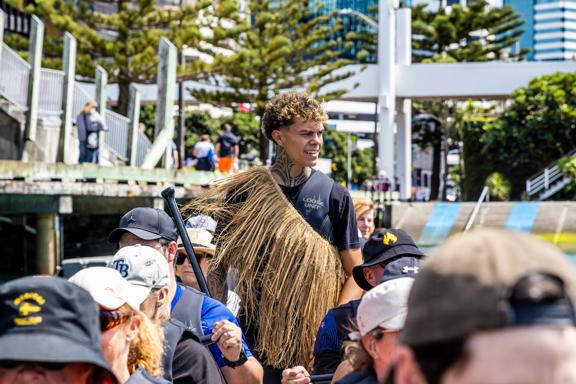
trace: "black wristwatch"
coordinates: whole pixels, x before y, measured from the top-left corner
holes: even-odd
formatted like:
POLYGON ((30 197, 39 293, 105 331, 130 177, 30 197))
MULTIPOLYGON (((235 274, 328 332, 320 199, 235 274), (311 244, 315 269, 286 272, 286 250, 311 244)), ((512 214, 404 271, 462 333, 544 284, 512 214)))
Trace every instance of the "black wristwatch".
POLYGON ((224 363, 225 361, 226 366, 233 368, 243 365, 247 360, 248 359, 246 355, 244 347, 242 347, 238 360, 234 361, 229 360, 225 357, 223 357, 224 363))

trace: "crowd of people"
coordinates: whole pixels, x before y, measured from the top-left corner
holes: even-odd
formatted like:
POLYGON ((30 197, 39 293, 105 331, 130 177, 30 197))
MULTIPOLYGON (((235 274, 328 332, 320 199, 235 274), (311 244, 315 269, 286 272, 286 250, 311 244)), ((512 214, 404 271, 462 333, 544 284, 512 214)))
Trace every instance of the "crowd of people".
POLYGON ((485 228, 454 236, 428 256, 402 228, 374 228, 374 206, 370 200, 353 201, 345 189, 313 168, 322 145, 322 123, 327 116, 317 101, 303 94, 284 94, 269 101, 262 123, 264 132, 279 147, 276 164, 236 174, 219 183, 183 209, 189 216, 185 229, 194 253, 189 255, 173 219, 163 210, 139 206, 126 213, 107 238, 119 248, 106 267, 83 268, 68 280, 45 276, 19 278, 0 286, 0 383, 266 383, 301 384, 320 380, 343 384, 363 383, 432 384, 545 384, 576 383, 576 276, 573 267, 561 250, 531 235, 485 228), (209 292, 202 292, 192 264, 206 277, 209 292))

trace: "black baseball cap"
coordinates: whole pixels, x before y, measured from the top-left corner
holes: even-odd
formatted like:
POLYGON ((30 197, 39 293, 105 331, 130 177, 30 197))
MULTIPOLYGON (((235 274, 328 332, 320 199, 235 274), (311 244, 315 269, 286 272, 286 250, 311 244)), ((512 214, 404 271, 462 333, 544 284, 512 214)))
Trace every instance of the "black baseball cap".
POLYGON ((11 281, 0 286, 0 360, 6 360, 53 363, 87 363, 92 364, 106 371, 110 378, 117 381, 101 351, 98 307, 88 292, 63 278, 48 276, 38 276, 36 277, 25 277, 11 281))
POLYGON ((422 260, 420 257, 408 256, 404 256, 392 260, 385 264, 384 269, 384 273, 381 278, 380 283, 399 278, 406 277, 415 277, 418 273, 421 267, 422 260))
POLYGON ((128 212, 121 218, 119 226, 110 233, 108 239, 112 243, 117 243, 124 232, 129 232, 144 240, 156 240, 162 238, 175 242, 178 238, 178 234, 176 226, 171 217, 164 211, 156 208, 142 207, 137 207, 128 212))
MULTIPOLYGON (((413 258, 422 258, 424 255, 421 250, 417 247, 411 236, 405 231, 401 229, 381 229, 375 231, 364 246, 362 250, 364 263, 353 267, 353 276, 356 283, 364 290, 369 290, 373 287, 366 280, 363 273, 363 268, 373 266, 377 264, 387 263, 399 258, 410 256, 413 258)), ((403 265, 398 267, 405 267, 403 265)))

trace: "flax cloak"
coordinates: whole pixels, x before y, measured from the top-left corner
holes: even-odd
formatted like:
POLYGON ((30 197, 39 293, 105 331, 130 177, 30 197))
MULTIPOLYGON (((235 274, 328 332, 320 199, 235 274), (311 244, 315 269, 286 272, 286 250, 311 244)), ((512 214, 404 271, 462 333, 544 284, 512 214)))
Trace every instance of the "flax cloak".
POLYGON ((241 298, 249 323, 257 326, 259 336, 254 347, 257 354, 266 356, 265 364, 278 368, 284 368, 297 365, 307 365, 310 351, 316 332, 328 309, 335 306, 340 293, 342 268, 338 250, 311 227, 288 200, 266 167, 258 167, 217 182, 204 194, 184 207, 185 213, 210 215, 223 225, 216 237, 216 252, 211 267, 213 271, 235 268, 239 271, 239 281, 236 289, 241 298))

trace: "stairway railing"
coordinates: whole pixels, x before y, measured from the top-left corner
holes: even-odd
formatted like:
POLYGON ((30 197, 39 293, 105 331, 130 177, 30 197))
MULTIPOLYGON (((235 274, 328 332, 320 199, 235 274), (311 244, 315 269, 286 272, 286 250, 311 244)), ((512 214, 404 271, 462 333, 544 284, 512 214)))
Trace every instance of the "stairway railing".
POLYGON ((27 109, 27 99, 30 65, 14 51, 4 43, 2 43, 2 53, 0 57, 0 95, 16 105, 25 112, 27 109))
MULTIPOLYGON (((557 161, 556 161, 537 174, 532 177, 526 181, 526 192, 529 197, 533 197, 547 191, 552 186, 557 182, 563 180, 564 176, 559 166, 557 161)), ((576 156, 576 149, 567 154, 566 156, 576 156)))

